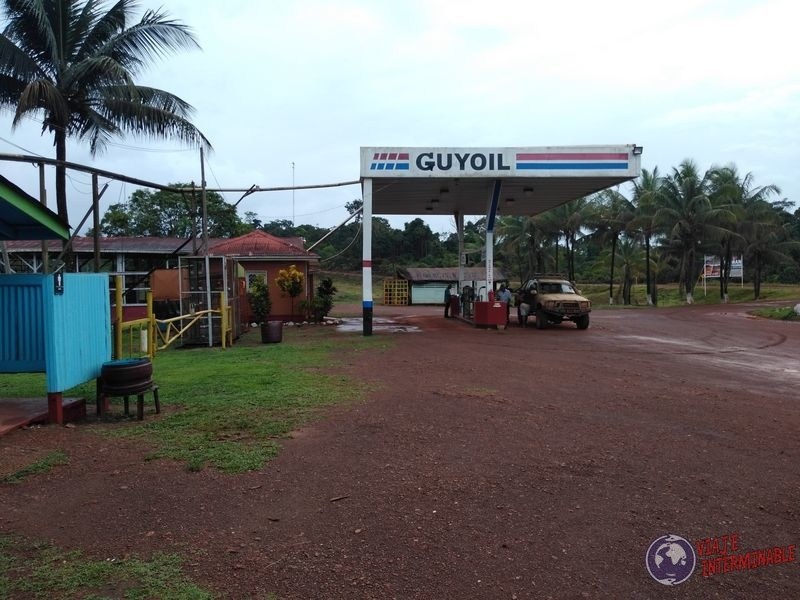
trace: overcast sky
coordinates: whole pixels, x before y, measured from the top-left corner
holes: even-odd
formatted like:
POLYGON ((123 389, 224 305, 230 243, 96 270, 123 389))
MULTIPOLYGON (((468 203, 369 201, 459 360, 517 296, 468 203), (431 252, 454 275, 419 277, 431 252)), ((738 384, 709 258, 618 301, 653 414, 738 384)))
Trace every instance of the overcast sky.
MULTIPOLYGON (((702 169, 734 162, 742 173, 753 172, 756 185, 777 184, 785 197, 800 204, 800 55, 796 42, 800 10, 792 0, 675 0, 652 2, 429 0, 354 0, 278 2, 271 0, 145 0, 141 7, 161 8, 193 29, 203 49, 166 58, 137 81, 175 93, 196 107, 195 123, 214 144, 205 175, 209 187, 241 188, 326 183, 359 179, 360 146, 434 146, 481 147, 622 144, 644 145, 642 167, 667 172, 685 158, 694 158, 702 169)), ((70 141, 67 159, 154 182, 200 182, 200 153, 169 143, 126 138, 93 159, 79 141, 70 141)), ((322 226, 338 225, 347 215, 344 204, 361 196, 359 185, 323 191, 296 191, 284 192, 253 194, 239 204, 239 214, 252 210, 263 220, 285 219, 322 226)), ((40 126, 32 121, 12 131, 10 113, 0 113, 0 153, 31 153, 54 157, 52 138, 40 136, 40 126)), ((68 185, 71 223, 77 225, 90 203, 90 175, 72 171, 68 185)), ((25 164, 0 162, 0 173, 38 197, 37 169, 25 164)), ((102 208, 127 199, 135 187, 113 182, 102 199, 102 208)), ((435 231, 453 231, 452 219, 425 217, 435 231)), ((55 206, 55 187, 49 182, 49 206, 55 206)), ((414 217, 391 217, 395 228, 414 217)), ((234 203, 240 194, 228 193, 225 198, 234 203)))

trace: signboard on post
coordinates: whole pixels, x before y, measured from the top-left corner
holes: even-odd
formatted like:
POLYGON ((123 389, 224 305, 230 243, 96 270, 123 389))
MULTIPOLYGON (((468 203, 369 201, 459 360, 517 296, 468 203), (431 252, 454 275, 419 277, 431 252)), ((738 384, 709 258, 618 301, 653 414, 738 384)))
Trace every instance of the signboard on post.
MULTIPOLYGON (((701 276, 703 280, 704 294, 707 290, 706 280, 709 278, 721 278, 721 269, 720 258, 716 256, 706 256, 704 258, 704 263, 701 276)), ((734 256, 731 260, 729 279, 739 278, 743 288, 743 257, 739 256, 734 256)))

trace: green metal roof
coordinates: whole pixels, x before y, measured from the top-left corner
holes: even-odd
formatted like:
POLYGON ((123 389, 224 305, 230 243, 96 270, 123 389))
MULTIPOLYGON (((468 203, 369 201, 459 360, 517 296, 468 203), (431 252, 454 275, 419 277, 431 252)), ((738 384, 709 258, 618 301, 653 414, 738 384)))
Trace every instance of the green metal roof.
POLYGON ((0 240, 33 240, 66 239, 70 237, 68 224, 63 221, 57 214, 45 207, 34 198, 12 183, 4 177, 0 176, 0 240))

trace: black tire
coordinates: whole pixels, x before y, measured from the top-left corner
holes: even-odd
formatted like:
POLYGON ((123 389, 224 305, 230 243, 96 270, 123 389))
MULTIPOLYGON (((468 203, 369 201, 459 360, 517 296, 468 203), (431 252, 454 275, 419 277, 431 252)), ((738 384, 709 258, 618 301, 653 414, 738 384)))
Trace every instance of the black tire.
POLYGON ((578 329, 583 330, 588 329, 590 320, 589 315, 583 315, 575 319, 575 322, 578 329))
POLYGON ((112 387, 127 386, 135 384, 140 384, 146 381, 151 381, 153 370, 151 360, 144 358, 142 359, 126 359, 111 361, 104 363, 101 368, 101 377, 104 387, 112 387))
POLYGON ((536 329, 544 329, 547 325, 547 318, 546 314, 543 310, 539 309, 536 312, 536 329))

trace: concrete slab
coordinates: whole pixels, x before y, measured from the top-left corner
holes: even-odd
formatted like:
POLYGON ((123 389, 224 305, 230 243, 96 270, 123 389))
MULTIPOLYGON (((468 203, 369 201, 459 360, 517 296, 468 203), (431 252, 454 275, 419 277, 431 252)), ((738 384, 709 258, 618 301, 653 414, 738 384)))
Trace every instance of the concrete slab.
MULTIPOLYGON (((0 398, 0 436, 4 435, 15 429, 36 423, 44 423, 48 421, 48 403, 47 398, 0 398)), ((79 420, 86 417, 85 399, 81 398, 63 398, 63 408, 65 422, 79 420)))

